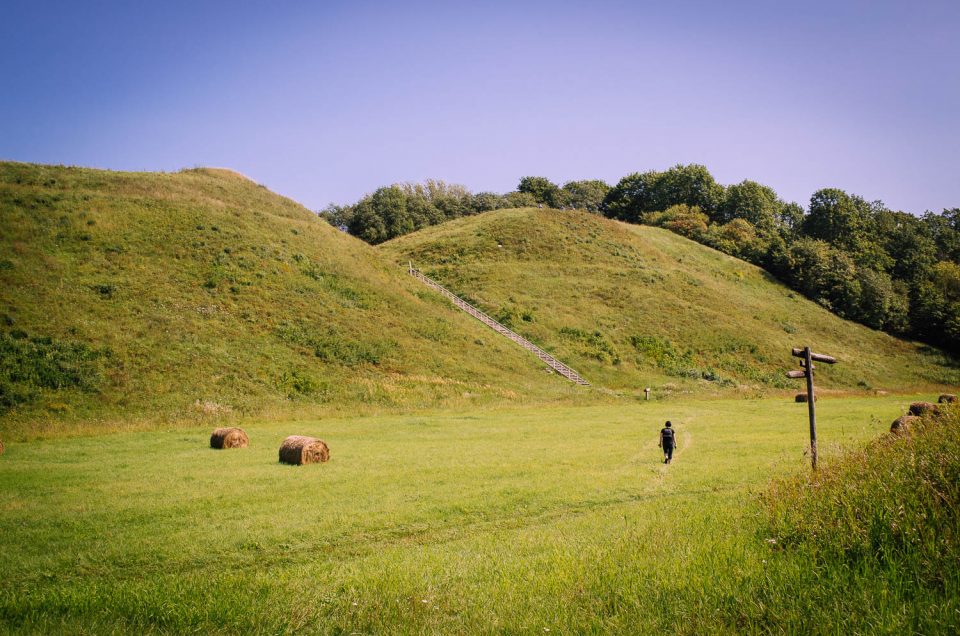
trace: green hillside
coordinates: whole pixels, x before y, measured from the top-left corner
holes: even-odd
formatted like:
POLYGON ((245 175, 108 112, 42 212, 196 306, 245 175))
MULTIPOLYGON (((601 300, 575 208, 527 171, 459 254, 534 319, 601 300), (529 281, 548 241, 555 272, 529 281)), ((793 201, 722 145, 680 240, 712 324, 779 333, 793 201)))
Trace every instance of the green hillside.
POLYGON ((231 171, 203 169, 148 175, 0 162, 0 432, 8 438, 88 428, 98 430, 162 422, 325 409, 347 411, 473 404, 533 395, 550 398, 575 391, 566 382, 542 372, 539 362, 466 316, 450 310, 448 304, 386 260, 375 249, 336 230, 304 208, 231 171))
POLYGON ((662 230, 621 224, 583 213, 546 210, 509 210, 460 219, 374 248, 335 229, 298 204, 228 170, 200 169, 171 173, 127 173, 0 162, 0 433, 7 438, 146 426, 172 422, 451 407, 523 401, 610 399, 612 392, 632 395, 651 385, 657 396, 674 392, 721 393, 791 388, 781 373, 794 363, 785 352, 808 341, 842 361, 820 375, 824 387, 845 390, 917 390, 960 383, 955 364, 930 348, 904 342, 839 319, 768 278, 761 270, 662 230), (403 271, 408 259, 584 374, 596 388, 579 389, 545 370, 536 359, 462 313, 403 271))
POLYGON ((428 228, 383 244, 380 248, 400 263, 410 262, 553 353, 601 387, 636 392, 649 385, 658 393, 692 390, 711 391, 801 388, 801 382, 784 378, 783 371, 797 367, 788 350, 809 343, 819 350, 836 356, 841 363, 818 371, 822 387, 835 390, 898 390, 960 383, 956 363, 930 347, 900 340, 841 319, 783 286, 761 269, 661 229, 620 223, 582 212, 524 209, 487 213, 428 228))

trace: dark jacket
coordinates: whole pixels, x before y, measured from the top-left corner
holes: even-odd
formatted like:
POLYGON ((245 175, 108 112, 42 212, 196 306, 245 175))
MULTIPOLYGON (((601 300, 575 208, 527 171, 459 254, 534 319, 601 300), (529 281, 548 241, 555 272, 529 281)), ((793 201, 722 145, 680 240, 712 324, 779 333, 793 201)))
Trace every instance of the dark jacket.
POLYGON ((660 439, 659 446, 664 447, 676 447, 675 432, 671 427, 666 427, 661 430, 660 435, 660 439))

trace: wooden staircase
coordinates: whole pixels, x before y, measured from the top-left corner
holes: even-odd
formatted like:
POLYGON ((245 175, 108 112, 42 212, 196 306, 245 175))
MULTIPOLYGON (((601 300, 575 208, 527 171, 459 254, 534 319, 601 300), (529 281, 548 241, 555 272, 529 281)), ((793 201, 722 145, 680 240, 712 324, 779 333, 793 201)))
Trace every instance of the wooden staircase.
POLYGON ((425 275, 410 264, 408 272, 413 276, 449 299, 458 308, 477 319, 492 329, 533 353, 548 366, 567 379, 579 385, 589 386, 590 383, 574 370, 561 362, 528 340, 508 328, 454 294, 441 285, 425 275))

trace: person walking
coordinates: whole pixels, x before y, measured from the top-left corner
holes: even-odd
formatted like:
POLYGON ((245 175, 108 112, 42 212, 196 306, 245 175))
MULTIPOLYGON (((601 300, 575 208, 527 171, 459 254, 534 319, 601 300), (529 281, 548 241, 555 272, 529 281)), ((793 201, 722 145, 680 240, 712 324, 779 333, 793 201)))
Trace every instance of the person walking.
POLYGON ((670 464, 672 459, 673 452, 676 445, 675 436, 675 432, 670 421, 666 421, 665 426, 660 432, 660 436, 658 446, 662 448, 665 457, 664 462, 666 464, 670 464))

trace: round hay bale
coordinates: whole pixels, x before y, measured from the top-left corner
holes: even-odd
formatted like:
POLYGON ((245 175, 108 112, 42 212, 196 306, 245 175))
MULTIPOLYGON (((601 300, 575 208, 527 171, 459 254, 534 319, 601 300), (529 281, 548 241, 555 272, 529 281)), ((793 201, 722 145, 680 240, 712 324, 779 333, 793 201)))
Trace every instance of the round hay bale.
MULTIPOLYGON (((798 403, 806 403, 808 398, 806 393, 799 393, 795 395, 795 402, 798 403)), ((814 401, 818 400, 817 399, 816 395, 814 395, 814 401)))
POLYGON ((913 415, 902 415, 891 423, 890 431, 892 434, 903 435, 909 434, 911 428, 914 423, 921 419, 917 416, 913 415))
POLYGON ((225 427, 215 429, 210 438, 210 448, 219 449, 243 448, 249 446, 249 439, 246 433, 242 429, 234 427, 225 427))
POLYGON ((951 394, 941 394, 938 399, 938 403, 944 404, 945 403, 956 403, 958 400, 958 396, 951 394))
POLYGON ((296 435, 287 437, 280 446, 279 453, 279 462, 288 464, 299 465, 313 463, 322 463, 329 460, 329 448, 325 442, 316 438, 296 435))
POLYGON ((928 402, 915 402, 910 405, 909 412, 911 415, 920 416, 924 415, 928 413, 933 413, 937 411, 937 407, 935 404, 928 402))

